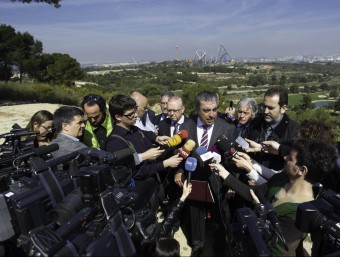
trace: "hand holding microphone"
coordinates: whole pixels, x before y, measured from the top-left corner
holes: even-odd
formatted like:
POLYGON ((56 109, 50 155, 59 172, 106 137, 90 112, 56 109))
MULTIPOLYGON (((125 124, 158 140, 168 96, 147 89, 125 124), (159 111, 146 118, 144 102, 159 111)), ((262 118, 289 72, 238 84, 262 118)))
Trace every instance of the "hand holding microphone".
POLYGON ((150 160, 154 160, 162 154, 165 150, 160 148, 161 147, 157 147, 155 148, 150 148, 150 149, 146 151, 141 154, 142 156, 142 161, 150 160))
POLYGON ((175 135, 169 138, 165 145, 160 146, 160 149, 166 149, 178 146, 182 141, 181 137, 177 134, 175 134, 175 135))

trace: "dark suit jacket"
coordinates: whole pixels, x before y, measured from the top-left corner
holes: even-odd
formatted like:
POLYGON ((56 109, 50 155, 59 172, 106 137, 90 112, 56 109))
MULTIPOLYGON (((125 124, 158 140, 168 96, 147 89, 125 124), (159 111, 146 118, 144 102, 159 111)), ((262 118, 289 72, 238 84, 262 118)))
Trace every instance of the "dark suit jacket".
MULTIPOLYGON (((293 140, 297 136, 299 129, 298 124, 294 121, 289 118, 285 113, 280 123, 274 129, 270 140, 272 140, 280 143, 287 142, 293 140)), ((264 140, 265 128, 265 121, 263 117, 264 116, 260 116, 255 118, 247 128, 245 133, 245 137, 249 139, 259 143, 264 140)), ((249 154, 251 157, 263 165, 267 167, 276 170, 281 170, 284 166, 284 160, 281 156, 277 155, 262 153, 249 154)))
MULTIPOLYGON (((159 124, 158 135, 161 136, 165 135, 167 136, 171 136, 171 119, 169 118, 167 118, 159 122, 159 124)), ((185 123, 188 118, 185 115, 184 117, 184 121, 185 123)), ((179 130, 181 130, 183 125, 182 123, 179 127, 179 130)))
MULTIPOLYGON (((197 159, 198 164, 196 170, 192 174, 192 179, 197 180, 208 181, 211 187, 214 196, 221 195, 222 186, 220 177, 215 174, 211 171, 209 166, 200 161, 200 156, 196 153, 196 149, 199 145, 197 134, 197 116, 193 119, 187 119, 185 123, 182 124, 181 129, 186 129, 189 135, 188 139, 192 139, 196 144, 195 148, 191 154, 191 156, 197 159)), ((215 121, 211 137, 209 141, 209 144, 208 148, 212 147, 220 136, 224 135, 232 139, 236 139, 237 133, 234 125, 229 124, 224 120, 218 117, 215 121)), ((184 167, 178 172, 184 172, 184 167)))

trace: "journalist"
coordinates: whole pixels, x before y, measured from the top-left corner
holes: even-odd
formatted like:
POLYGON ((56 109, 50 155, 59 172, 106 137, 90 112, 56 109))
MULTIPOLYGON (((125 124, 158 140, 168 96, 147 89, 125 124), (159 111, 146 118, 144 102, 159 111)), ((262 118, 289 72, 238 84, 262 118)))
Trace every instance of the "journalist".
MULTIPOLYGON (((282 245, 277 244, 271 249, 273 256, 295 256, 295 251, 301 240, 306 236, 295 227, 295 219, 297 210, 297 206, 301 203, 310 201, 314 199, 313 183, 320 181, 328 174, 332 171, 337 156, 335 148, 322 142, 311 139, 298 139, 293 145, 289 155, 284 157, 285 161, 284 171, 271 177, 268 182, 254 187, 254 191, 261 195, 265 196, 266 201, 272 204, 276 211, 281 227, 283 236, 288 246, 289 251, 285 251, 282 245)), ((239 181, 232 175, 220 164, 210 164, 211 169, 222 178, 225 184, 232 188, 238 194, 247 201, 254 201, 250 191, 250 187, 239 181)))

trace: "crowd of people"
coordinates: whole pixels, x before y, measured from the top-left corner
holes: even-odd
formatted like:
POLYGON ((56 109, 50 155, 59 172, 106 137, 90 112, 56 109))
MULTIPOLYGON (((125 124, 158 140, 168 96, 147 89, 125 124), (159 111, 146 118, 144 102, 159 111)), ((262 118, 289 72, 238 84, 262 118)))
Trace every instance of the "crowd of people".
POLYGON ((38 131, 38 146, 54 143, 59 144, 59 149, 51 153, 54 158, 85 148, 94 148, 113 153, 126 148, 132 148, 135 154, 122 160, 122 163, 133 167, 131 186, 140 186, 151 179, 158 185, 151 206, 157 211, 161 211, 166 220, 172 216, 175 207, 177 219, 171 221, 172 226, 157 243, 152 251, 157 256, 179 256, 179 244, 172 238, 178 227, 182 227, 192 251, 191 256, 206 255, 207 230, 211 231, 213 256, 228 256, 229 249, 226 231, 237 208, 256 205, 260 201, 254 192, 261 193, 269 203, 273 205, 281 225, 284 238, 288 246, 288 251, 278 244, 271 249, 273 256, 301 256, 302 243, 306 235, 300 232, 294 225, 298 204, 317 198, 315 187, 321 185, 340 193, 340 165, 334 131, 328 126, 318 121, 304 121, 299 125, 286 114, 288 107, 288 94, 279 88, 272 87, 266 91, 261 106, 252 98, 242 98, 235 107, 231 106, 222 113, 218 112, 220 98, 217 93, 204 91, 197 94, 194 108, 188 117, 184 112, 192 107, 186 106, 182 98, 171 92, 164 92, 160 97, 161 114, 156 114, 148 106, 148 98, 136 90, 127 95, 116 94, 107 103, 101 95, 91 94, 85 96, 79 107, 73 106, 62 106, 53 113, 43 110, 36 112, 27 126, 28 131, 38 131), (188 179, 188 172, 185 167, 185 158, 178 151, 189 139, 195 143, 195 148, 189 151, 190 156, 197 159, 197 167, 190 175, 191 183, 188 179), (249 143, 249 148, 226 154, 217 143, 221 138, 227 138, 229 142, 234 142, 239 135, 249 143), (213 201, 188 197, 191 190, 195 191, 194 181, 203 181, 211 191, 213 201), (200 147, 220 155, 219 161, 202 160, 201 152, 195 150, 200 147), (182 131, 186 131, 187 136, 175 148, 167 143, 182 131))

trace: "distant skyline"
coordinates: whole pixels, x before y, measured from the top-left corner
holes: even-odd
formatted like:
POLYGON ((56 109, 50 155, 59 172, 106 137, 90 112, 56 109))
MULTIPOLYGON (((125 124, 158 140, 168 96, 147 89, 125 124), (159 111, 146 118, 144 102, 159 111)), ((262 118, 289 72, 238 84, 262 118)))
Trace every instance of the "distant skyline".
POLYGON ((17 31, 30 33, 35 39, 43 43, 43 53, 66 53, 81 63, 104 63, 160 61, 179 59, 194 59, 196 50, 205 50, 208 58, 217 55, 218 47, 222 44, 232 58, 249 57, 309 55, 329 55, 340 54, 340 1, 334 0, 173 0, 62 0, 60 9, 44 3, 38 3, 24 4, 7 0, 0 0, 0 23, 12 26, 17 31))

